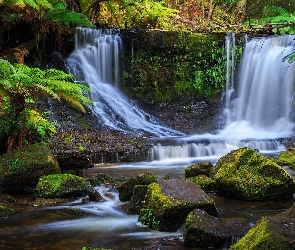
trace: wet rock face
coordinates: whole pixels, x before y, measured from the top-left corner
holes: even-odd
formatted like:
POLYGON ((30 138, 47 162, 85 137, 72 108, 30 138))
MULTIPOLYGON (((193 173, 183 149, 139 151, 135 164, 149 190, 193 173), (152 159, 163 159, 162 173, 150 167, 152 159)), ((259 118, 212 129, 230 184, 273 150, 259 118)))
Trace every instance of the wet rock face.
POLYGON ((0 161, 0 185, 4 192, 12 193, 15 192, 33 192, 35 187, 38 182, 40 176, 45 175, 51 174, 60 173, 60 168, 57 161, 53 155, 49 147, 42 143, 40 143, 31 145, 12 151, 1 156, 0 161))
POLYGON ((74 150, 73 151, 69 150, 70 151, 60 151, 57 155, 56 153, 56 158, 62 171, 71 170, 78 170, 87 169, 93 167, 94 165, 89 157, 82 152, 81 152, 74 150))
POLYGON ((205 210, 212 215, 217 215, 217 210, 214 201, 201 189, 196 185, 188 180, 180 179, 169 179, 158 183, 153 183, 149 185, 145 199, 145 206, 140 210, 139 221, 151 228, 160 231, 175 231, 184 223, 185 219, 189 212, 197 208, 205 210))
POLYGON ((221 158, 219 160, 213 169, 211 170, 210 175, 216 182, 218 188, 229 194, 241 199, 246 200, 262 201, 273 200, 292 199, 295 189, 295 183, 293 178, 284 170, 270 159, 259 154, 256 151, 249 148, 243 148, 233 151, 221 158))
POLYGON ((75 130, 73 131, 59 132, 50 139, 49 145, 60 164, 63 169, 86 169, 97 163, 107 163, 130 162, 143 161, 147 159, 148 151, 151 143, 149 138, 143 136, 127 134, 119 131, 95 130, 75 130))
POLYGON ((183 235, 184 239, 184 244, 189 247, 193 247, 212 248, 216 249, 221 247, 233 237, 237 236, 242 237, 250 228, 250 222, 243 218, 223 218, 219 219, 209 215, 206 211, 195 209, 187 215, 185 226, 185 230, 183 235))

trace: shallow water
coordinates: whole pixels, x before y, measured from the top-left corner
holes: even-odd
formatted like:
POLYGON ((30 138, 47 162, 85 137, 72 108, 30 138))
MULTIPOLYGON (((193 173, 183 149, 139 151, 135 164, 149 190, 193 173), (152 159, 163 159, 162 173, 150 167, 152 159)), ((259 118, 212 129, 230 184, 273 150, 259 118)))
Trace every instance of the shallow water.
MULTIPOLYGON (((177 232, 160 232, 154 231, 142 225, 138 221, 138 215, 125 215, 127 202, 119 202, 117 193, 110 187, 96 187, 103 196, 106 192, 111 193, 114 199, 105 196, 106 202, 99 203, 95 202, 91 202, 88 204, 83 204, 82 199, 78 199, 72 202, 55 206, 41 207, 33 207, 27 210, 0 221, 0 243, 1 249, 35 249, 41 250, 50 249, 59 250, 72 249, 70 250, 80 249, 85 246, 111 248, 117 250, 124 250, 153 244, 157 245, 161 244, 163 249, 185 250, 192 249, 183 246, 182 237, 182 228, 177 232), (86 215, 80 216, 68 214, 64 209, 69 207, 74 208, 80 208, 86 215)), ((292 206, 293 201, 281 202, 246 202, 225 197, 220 197, 214 194, 209 195, 215 200, 218 210, 218 217, 241 217, 248 218, 251 225, 252 225, 263 216, 277 214, 286 210, 292 206)), ((185 163, 181 164, 169 165, 163 163, 162 167, 154 163, 142 163, 122 165, 98 165, 95 167, 84 171, 85 177, 94 178, 97 173, 104 173, 112 176, 121 177, 131 177, 147 171, 157 173, 160 179, 167 175, 177 178, 184 176, 184 168, 188 165, 185 163)), ((294 177, 295 171, 289 171, 294 177)))

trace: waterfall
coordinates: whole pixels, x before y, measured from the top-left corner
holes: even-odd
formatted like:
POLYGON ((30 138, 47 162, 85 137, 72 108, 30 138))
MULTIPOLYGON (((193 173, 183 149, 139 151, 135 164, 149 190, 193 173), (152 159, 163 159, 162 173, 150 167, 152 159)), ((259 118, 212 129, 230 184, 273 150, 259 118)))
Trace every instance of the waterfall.
POLYGON ((247 147, 258 150, 264 154, 276 154, 286 148, 276 139, 283 138, 292 137, 294 133, 293 112, 293 86, 295 78, 294 71, 294 64, 284 60, 286 56, 295 51, 295 36, 291 35, 262 37, 258 37, 246 40, 238 73, 235 77, 235 34, 229 32, 226 36, 225 46, 227 58, 227 65, 226 90, 222 100, 224 101, 223 120, 224 128, 214 133, 192 135, 178 139, 168 145, 161 142, 153 147, 150 154, 150 160, 180 159, 195 158, 200 161, 207 159, 213 161, 219 158, 232 150, 243 147, 247 147))
POLYGON ((290 64, 287 60, 283 60, 286 56, 295 50, 295 36, 287 35, 282 36, 277 36, 258 38, 254 38, 247 42, 242 57, 242 61, 240 66, 238 83, 236 96, 238 97, 233 100, 231 108, 228 126, 223 130, 223 135, 241 138, 273 138, 288 137, 292 136, 294 128, 293 119, 293 94, 294 72, 294 64, 290 64))
POLYGON ((136 104, 127 98, 119 88, 119 84, 121 77, 122 43, 121 37, 119 35, 119 30, 113 29, 98 29, 78 28, 76 33, 75 42, 75 50, 69 57, 66 62, 70 73, 75 76, 75 81, 79 83, 86 84, 91 88, 91 99, 93 102, 93 109, 98 118, 106 127, 127 132, 148 133, 158 136, 164 136, 181 135, 183 134, 170 128, 162 124, 154 117, 140 109, 136 104))

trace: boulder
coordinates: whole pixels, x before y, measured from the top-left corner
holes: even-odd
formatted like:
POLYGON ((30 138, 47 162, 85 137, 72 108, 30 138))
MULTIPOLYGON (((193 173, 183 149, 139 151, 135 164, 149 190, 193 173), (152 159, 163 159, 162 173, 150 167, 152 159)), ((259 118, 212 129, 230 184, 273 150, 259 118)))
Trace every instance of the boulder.
POLYGON ((243 249, 252 250, 295 250, 295 204, 293 207, 288 211, 275 216, 271 216, 262 218, 252 229, 250 229, 248 233, 234 245, 229 248, 231 250, 239 250, 243 249))
POLYGON ((287 165, 291 167, 289 168, 295 169, 295 148, 294 146, 290 146, 287 150, 283 151, 281 151, 277 159, 278 164, 283 165, 287 165))
POLYGON ((70 174, 54 174, 40 177, 39 181, 36 187, 36 191, 35 196, 38 198, 57 198, 78 197, 82 197, 88 195, 90 200, 99 201, 103 199, 99 193, 91 186, 89 182, 86 178, 77 176, 70 174))
POLYGON ((249 221, 243 218, 216 218, 210 215, 204 210, 195 209, 187 216, 185 224, 185 228, 183 236, 184 240, 184 245, 190 247, 211 248, 218 249, 225 245, 228 241, 229 243, 232 238, 244 236, 246 232, 250 229, 250 225, 249 221))
POLYGON ((157 182, 157 175, 147 172, 139 175, 135 177, 130 178, 124 182, 119 185, 118 186, 117 190, 118 188, 119 197, 120 201, 124 202, 125 201, 129 201, 131 198, 133 194, 134 187, 137 185, 148 185, 154 182, 157 182))
POLYGON ((145 225, 155 230, 162 231, 175 231, 183 224, 188 213, 197 208, 207 211, 210 215, 217 215, 217 210, 214 201, 201 189, 191 181, 183 179, 167 179, 169 180, 164 180, 159 183, 153 183, 148 186, 144 207, 140 210, 139 221, 145 225))
POLYGON ((220 159, 211 171, 210 175, 216 182, 217 187, 227 193, 240 199, 247 200, 261 201, 272 200, 292 199, 295 189, 295 180, 283 169, 280 166, 270 159, 257 153, 256 151, 249 148, 241 148, 231 152, 220 159))
POLYGON ((209 174, 213 166, 210 162, 203 162, 189 166, 188 167, 184 169, 186 178, 193 177, 200 175, 204 175, 209 176, 209 174))
POLYGON ((36 143, 38 144, 29 145, 2 155, 0 159, 0 184, 4 192, 10 193, 21 192, 32 192, 37 184, 40 176, 52 174, 60 173, 60 168, 56 160, 51 151, 47 145, 43 143, 36 143))

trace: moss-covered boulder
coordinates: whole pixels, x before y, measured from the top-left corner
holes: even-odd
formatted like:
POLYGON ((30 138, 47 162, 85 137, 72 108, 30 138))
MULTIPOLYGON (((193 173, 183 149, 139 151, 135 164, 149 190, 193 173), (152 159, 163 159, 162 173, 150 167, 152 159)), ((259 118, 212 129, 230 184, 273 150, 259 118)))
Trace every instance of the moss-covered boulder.
POLYGON ((206 192, 214 192, 212 191, 216 190, 216 184, 214 180, 209 177, 205 175, 198 175, 198 176, 186 178, 191 181, 201 188, 203 190, 206 192))
POLYGON ((231 195, 244 200, 249 200, 264 201, 268 200, 291 199, 295 191, 295 183, 293 178, 288 173, 272 160, 257 153, 256 151, 249 148, 242 148, 233 151, 221 158, 210 172, 210 176, 215 180, 218 187, 220 189, 231 195))
POLYGON ((0 157, 0 184, 3 190, 8 193, 17 192, 32 192, 37 184, 40 176, 44 175, 60 173, 60 169, 58 163, 47 145, 43 143, 36 144, 30 145, 5 154, 0 157))
POLYGON ((199 163, 189 166, 188 167, 184 169, 186 178, 193 177, 200 175, 204 175, 209 176, 209 174, 213 166, 210 162, 202 162, 200 163, 199 163))
POLYGON ((295 205, 291 209, 283 213, 276 216, 264 217, 251 229, 249 231, 245 236, 234 245, 230 247, 230 250, 245 250, 243 249, 252 250, 295 250, 295 205))
POLYGON ((40 177, 39 181, 36 187, 36 192, 35 196, 39 198, 58 198, 77 197, 81 197, 89 195, 90 199, 95 201, 104 200, 95 189, 91 186, 89 182, 86 178, 77 176, 70 174, 54 174, 40 177))
POLYGON ((184 234, 183 234, 185 246, 192 247, 211 248, 218 249, 223 246, 226 242, 230 242, 232 237, 240 236, 238 237, 244 236, 246 232, 250 229, 250 224, 248 220, 243 218, 216 218, 210 215, 204 210, 196 209, 189 213, 186 219, 185 226, 184 234))
POLYGON ((131 198, 128 204, 127 211, 126 213, 129 214, 139 214, 141 209, 144 205, 145 198, 147 191, 148 186, 146 185, 136 185, 134 188, 132 197, 131 198))
POLYGON ((118 188, 119 197, 120 201, 124 202, 125 201, 129 201, 131 198, 133 194, 134 187, 137 185, 148 185, 154 182, 157 182, 157 175, 147 172, 134 177, 130 178, 124 182, 119 185, 118 186, 117 190, 118 188))
POLYGON ((290 168, 295 169, 295 147, 293 146, 292 146, 287 149, 288 150, 282 151, 281 151, 277 159, 278 164, 283 165, 288 165, 290 168))
POLYGON ((145 206, 140 210, 139 221, 145 225, 155 230, 162 231, 175 231, 183 224, 188 213, 197 208, 207 211, 210 215, 217 215, 217 210, 214 201, 200 188, 189 180, 181 179, 169 179, 159 182, 161 183, 153 183, 149 185, 145 199, 145 206))
POLYGON ((6 218, 7 217, 15 213, 15 210, 7 207, 5 206, 0 205, 0 219, 6 218))

